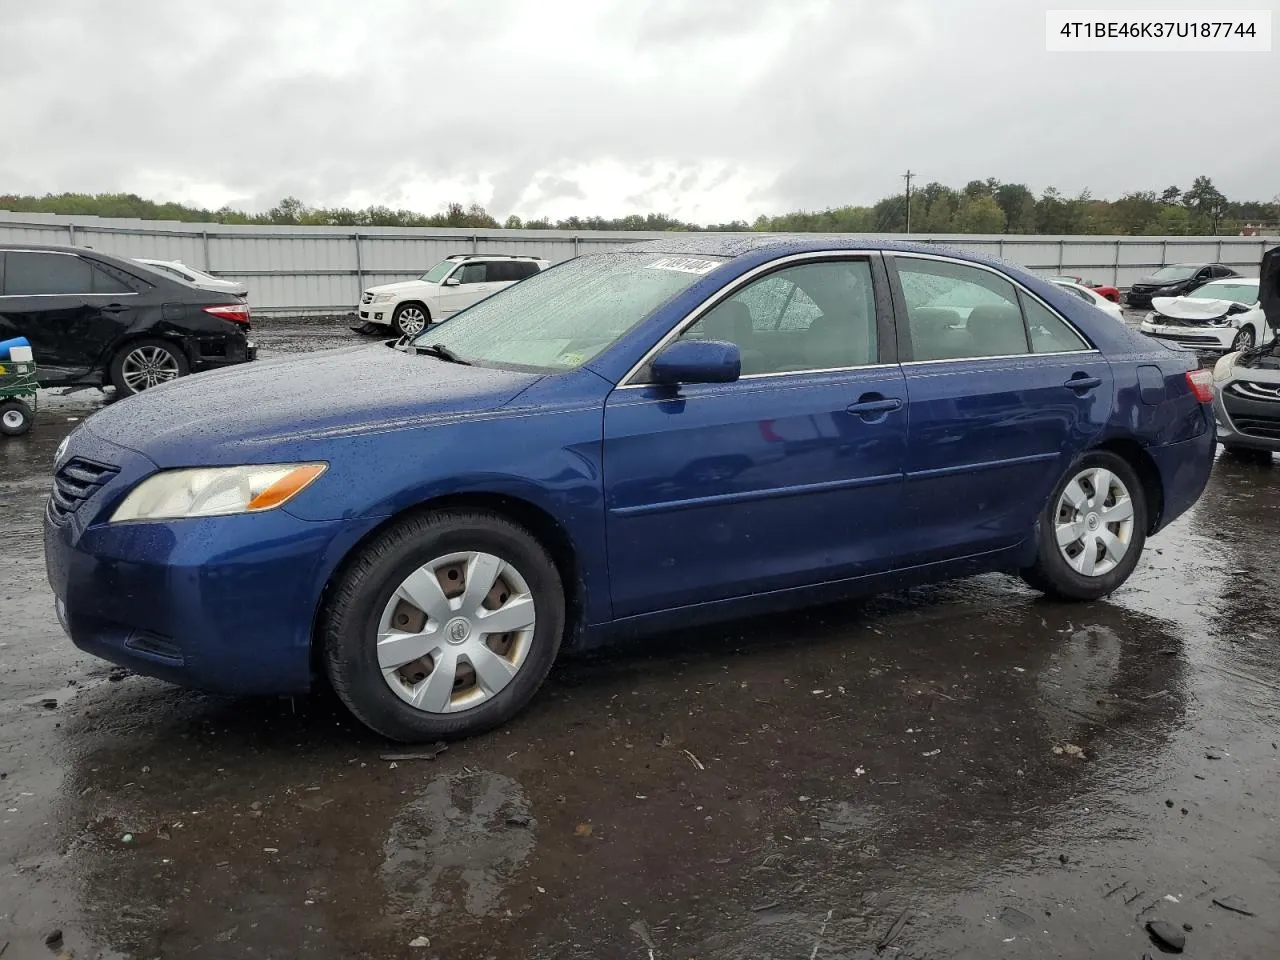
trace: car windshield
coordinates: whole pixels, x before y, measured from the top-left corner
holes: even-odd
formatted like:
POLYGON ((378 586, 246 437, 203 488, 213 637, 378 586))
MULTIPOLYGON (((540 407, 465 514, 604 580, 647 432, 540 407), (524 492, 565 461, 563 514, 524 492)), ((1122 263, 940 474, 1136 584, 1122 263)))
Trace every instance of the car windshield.
POLYGON ((1188 295, 1189 298, 1200 299, 1215 299, 1226 300, 1244 304, 1253 304, 1259 300, 1259 281, 1242 280, 1223 283, 1210 284, 1200 288, 1188 295))
POLYGON ((694 259, 651 253, 616 252, 576 258, 530 277, 429 328, 413 342, 418 347, 440 344, 471 363, 520 366, 554 371, 574 368, 588 362, 671 298, 726 261, 722 258, 701 257, 694 259))
POLYGON ((1156 271, 1151 275, 1151 279, 1159 281, 1174 281, 1187 279, 1193 276, 1197 269, 1195 266, 1183 265, 1173 265, 1164 267, 1156 271))
POLYGON ((419 278, 421 281, 436 283, 440 282, 452 269, 458 265, 457 261, 446 260, 438 263, 434 266, 426 273, 419 278))

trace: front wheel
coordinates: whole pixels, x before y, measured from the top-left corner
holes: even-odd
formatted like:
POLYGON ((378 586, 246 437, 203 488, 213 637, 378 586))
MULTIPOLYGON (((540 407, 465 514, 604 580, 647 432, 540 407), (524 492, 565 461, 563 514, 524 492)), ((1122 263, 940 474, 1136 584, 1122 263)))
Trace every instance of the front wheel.
POLYGON ((1020 573, 1029 585, 1059 599, 1094 600, 1111 594, 1129 578, 1139 559, 1145 543, 1147 524, 1147 507, 1141 482, 1127 460, 1107 451, 1094 451, 1079 457, 1053 491, 1039 519, 1036 563, 1020 573))
POLYGON ((392 325, 396 332, 403 336, 412 338, 421 334, 429 322, 429 316, 427 310, 421 305, 414 303, 410 303, 397 306, 392 318, 392 325))
POLYGON ((189 371, 189 365, 186 357, 179 348, 162 340, 157 339, 140 341, 127 345, 116 354, 109 367, 109 378, 120 397, 132 395, 186 375, 189 371))
POLYGON ((25 401, 18 399, 11 399, 0 403, 0 432, 7 436, 18 436, 27 433, 30 429, 34 419, 34 413, 31 407, 25 401))
POLYGON ((326 670, 337 695, 361 722, 392 740, 419 742, 474 735, 506 721, 528 703, 547 675, 559 649, 565 625, 565 601, 559 572, 548 553, 530 533, 502 516, 486 512, 453 510, 407 517, 378 536, 350 563, 335 585, 319 626, 326 670))

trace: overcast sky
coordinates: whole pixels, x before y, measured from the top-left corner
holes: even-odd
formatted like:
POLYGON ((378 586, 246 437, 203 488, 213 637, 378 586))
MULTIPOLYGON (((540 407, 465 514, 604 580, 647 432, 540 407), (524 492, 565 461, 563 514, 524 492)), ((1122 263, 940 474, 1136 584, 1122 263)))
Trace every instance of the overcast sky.
MULTIPOLYGON (((131 191, 152 198, 261 210, 290 193, 313 205, 387 205, 433 212, 451 200, 479 202, 498 218, 663 212, 703 222, 871 201, 901 189, 904 169, 955 186, 987 176, 1105 197, 1209 176, 1232 199, 1269 199, 1280 192, 1280 130, 1274 98, 1280 87, 1280 54, 1093 54, 1045 52, 1045 9, 1071 6, 1025 0, 264 0, 0 0, 0 192, 131 191)), ((1078 6, 1124 6, 1091 0, 1078 6)))

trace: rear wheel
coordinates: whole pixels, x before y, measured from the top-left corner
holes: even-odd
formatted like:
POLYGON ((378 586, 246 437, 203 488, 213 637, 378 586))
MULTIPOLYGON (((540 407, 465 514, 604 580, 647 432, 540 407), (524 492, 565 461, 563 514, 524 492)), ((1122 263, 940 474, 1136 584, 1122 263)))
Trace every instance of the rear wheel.
POLYGON ((17 436, 27 433, 30 429, 34 419, 34 412, 26 402, 19 399, 10 399, 0 403, 0 433, 9 436, 17 436))
POLYGON ((122 348, 113 359, 109 368, 109 377, 119 396, 129 396, 186 375, 189 371, 188 361, 179 348, 164 341, 155 339, 134 342, 122 348))
POLYGON ((1024 580, 1036 589, 1061 599, 1090 600, 1107 596, 1125 582, 1137 564, 1146 540, 1147 510, 1143 488, 1134 470, 1123 458, 1106 451, 1094 451, 1079 457, 1056 487, 1040 516, 1036 562, 1021 573, 1024 580))
POLYGON ((408 337, 415 337, 425 329, 429 321, 429 315, 425 307, 416 303, 405 303, 396 308, 392 318, 392 326, 400 335, 408 337))
POLYGON ((321 641, 328 675, 339 697, 360 721, 390 739, 413 742, 468 736, 499 725, 523 708, 543 682, 558 652, 565 624, 565 600, 557 568, 543 547, 525 529, 494 513, 466 511, 444 511, 411 517, 396 524, 373 540, 339 578, 321 621, 321 641))

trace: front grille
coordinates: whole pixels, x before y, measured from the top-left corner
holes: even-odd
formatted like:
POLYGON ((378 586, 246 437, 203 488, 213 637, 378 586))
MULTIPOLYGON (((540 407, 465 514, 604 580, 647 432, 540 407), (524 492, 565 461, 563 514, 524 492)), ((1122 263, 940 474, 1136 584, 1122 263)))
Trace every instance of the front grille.
POLYGON ((1233 383, 1228 387, 1229 392, 1248 399, 1276 403, 1280 403, 1280 384, 1268 384, 1241 380, 1233 383))
POLYGON ((1232 420, 1237 430, 1244 434, 1262 439, 1275 440, 1280 440, 1280 416, 1260 416, 1256 414, 1241 416, 1232 414, 1232 420))
POLYGON ((361 302, 366 305, 372 303, 374 298, 374 293, 370 292, 363 293, 361 302))
POLYGON ((1163 332, 1149 334, 1156 337, 1180 343, 1221 347, 1221 342, 1218 338, 1210 336, 1163 332))
POLYGON ((62 522, 75 511, 118 472, 117 468, 96 463, 80 458, 72 458, 56 472, 48 506, 50 516, 56 522, 62 522))

